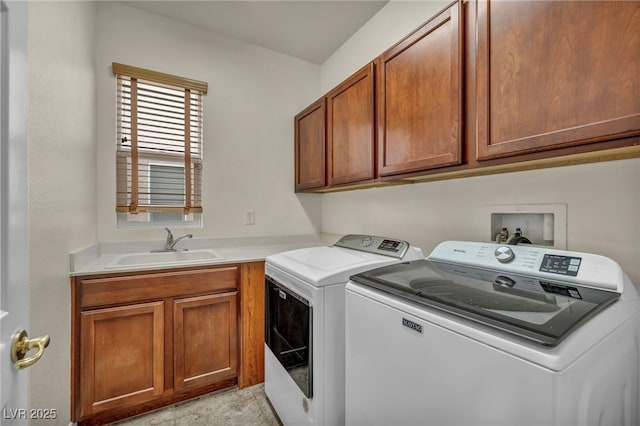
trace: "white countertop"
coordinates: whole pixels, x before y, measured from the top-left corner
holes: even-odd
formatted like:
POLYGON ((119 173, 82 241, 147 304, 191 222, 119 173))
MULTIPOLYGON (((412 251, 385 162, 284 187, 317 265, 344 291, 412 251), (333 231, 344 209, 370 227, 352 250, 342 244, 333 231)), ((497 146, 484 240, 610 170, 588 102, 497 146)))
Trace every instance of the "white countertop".
POLYGON ((211 239, 192 239, 184 240, 179 243, 179 248, 185 248, 193 252, 213 252, 218 257, 211 259, 139 264, 119 265, 118 263, 123 257, 141 254, 148 254, 152 251, 163 247, 165 241, 144 241, 113 243, 99 243, 70 254, 70 276, 80 276, 98 274, 115 273, 185 267, 229 264, 262 261, 269 255, 290 250, 321 245, 330 245, 337 241, 338 236, 328 235, 293 235, 285 236, 248 237, 211 239))

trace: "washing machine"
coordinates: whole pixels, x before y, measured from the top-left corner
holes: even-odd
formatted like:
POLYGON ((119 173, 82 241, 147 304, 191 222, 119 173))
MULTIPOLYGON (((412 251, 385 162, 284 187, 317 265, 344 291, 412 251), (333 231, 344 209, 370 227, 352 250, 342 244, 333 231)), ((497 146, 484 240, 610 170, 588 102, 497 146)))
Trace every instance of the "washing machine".
POLYGON ((446 241, 437 246, 428 258, 379 268, 352 276, 346 288, 346 424, 351 425, 529 425, 533 426, 640 425, 640 302, 636 289, 616 262, 598 255, 527 246, 508 246, 472 242, 446 241))
POLYGON ((395 239, 365 235, 346 235, 332 246, 323 246, 299 249, 268 256, 265 263, 266 297, 265 363, 265 393, 284 425, 343 425, 345 420, 344 396, 344 331, 345 287, 350 275, 378 267, 406 261, 425 258, 422 251, 405 241, 395 239))

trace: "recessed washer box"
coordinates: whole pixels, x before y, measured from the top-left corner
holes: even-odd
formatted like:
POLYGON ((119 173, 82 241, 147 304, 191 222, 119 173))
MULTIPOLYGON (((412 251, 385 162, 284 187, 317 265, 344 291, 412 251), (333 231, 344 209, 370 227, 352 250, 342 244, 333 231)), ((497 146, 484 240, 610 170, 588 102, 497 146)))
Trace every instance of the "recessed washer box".
POLYGON ((486 222, 487 226, 486 237, 487 241, 495 242, 498 235, 504 226, 508 229, 510 240, 516 228, 521 228, 524 236, 531 240, 534 245, 566 250, 567 246, 567 204, 512 204, 510 205, 486 205, 486 222))

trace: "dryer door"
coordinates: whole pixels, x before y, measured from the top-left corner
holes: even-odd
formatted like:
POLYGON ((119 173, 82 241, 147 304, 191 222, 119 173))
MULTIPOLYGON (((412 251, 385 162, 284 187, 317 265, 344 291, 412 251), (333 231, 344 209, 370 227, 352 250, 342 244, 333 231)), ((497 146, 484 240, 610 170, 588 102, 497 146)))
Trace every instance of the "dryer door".
POLYGON ((266 275, 266 321, 265 340, 268 347, 307 397, 311 399, 313 386, 312 357, 312 307, 309 301, 266 275))

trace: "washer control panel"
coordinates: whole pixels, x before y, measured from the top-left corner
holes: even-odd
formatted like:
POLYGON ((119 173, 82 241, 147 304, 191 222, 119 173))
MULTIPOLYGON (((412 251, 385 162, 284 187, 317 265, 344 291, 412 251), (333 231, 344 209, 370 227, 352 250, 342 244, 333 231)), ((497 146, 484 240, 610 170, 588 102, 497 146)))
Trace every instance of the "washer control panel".
POLYGON ((571 276, 577 276, 582 260, 580 257, 545 254, 540 267, 539 271, 571 276))
POLYGON ((367 252, 371 253, 399 258, 403 258, 409 247, 409 243, 405 241, 382 237, 366 235, 349 234, 342 237, 334 246, 367 252))
POLYGON ((606 257, 595 254, 556 250, 548 248, 530 245, 520 245, 508 246, 491 243, 456 241, 445 241, 437 246, 427 258, 457 264, 467 265, 497 271, 502 271, 544 278, 550 280, 562 280, 596 288, 621 291, 624 281, 622 269, 616 262, 606 257))

